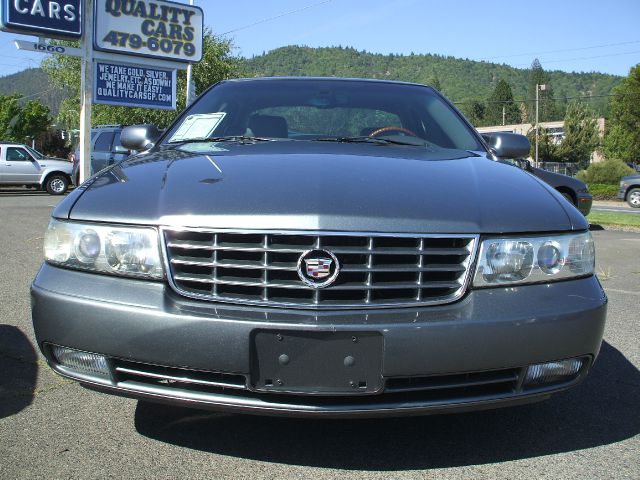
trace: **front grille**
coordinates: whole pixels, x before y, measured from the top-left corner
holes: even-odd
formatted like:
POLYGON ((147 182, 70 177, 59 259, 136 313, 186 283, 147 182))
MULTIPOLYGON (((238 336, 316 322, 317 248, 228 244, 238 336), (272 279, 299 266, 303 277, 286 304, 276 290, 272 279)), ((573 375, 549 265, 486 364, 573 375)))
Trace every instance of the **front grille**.
POLYGON ((511 392, 516 390, 517 383, 523 370, 520 368, 509 369, 433 376, 417 377, 397 377, 387 379, 385 392, 392 392, 439 391, 470 391, 476 388, 481 388, 498 392, 511 392))
POLYGON ((464 235, 385 236, 381 235, 327 234, 239 233, 201 230, 165 229, 164 234, 171 284, 177 292, 186 296, 230 303, 243 303, 273 306, 294 306, 302 308, 348 308, 427 305, 452 302, 463 295, 466 286, 478 236, 464 235), (305 252, 318 249, 329 251, 337 257, 341 269, 336 281, 328 287, 315 289, 302 282, 297 272, 299 259, 305 252))

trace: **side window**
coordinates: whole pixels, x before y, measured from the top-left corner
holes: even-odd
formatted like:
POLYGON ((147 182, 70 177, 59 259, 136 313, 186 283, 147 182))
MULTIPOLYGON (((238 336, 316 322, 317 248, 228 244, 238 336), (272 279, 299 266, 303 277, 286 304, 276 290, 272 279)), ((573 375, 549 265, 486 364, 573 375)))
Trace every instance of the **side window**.
POLYGON ((25 150, 21 148, 12 147, 8 147, 6 155, 6 161, 28 161, 32 159, 25 150))
POLYGON ((94 145, 94 152, 110 152, 114 136, 114 132, 105 132, 98 135, 94 145))
POLYGON ((116 153, 128 153, 129 151, 126 147, 122 146, 121 141, 121 132, 119 131, 115 133, 115 134, 113 142, 113 151, 116 153))

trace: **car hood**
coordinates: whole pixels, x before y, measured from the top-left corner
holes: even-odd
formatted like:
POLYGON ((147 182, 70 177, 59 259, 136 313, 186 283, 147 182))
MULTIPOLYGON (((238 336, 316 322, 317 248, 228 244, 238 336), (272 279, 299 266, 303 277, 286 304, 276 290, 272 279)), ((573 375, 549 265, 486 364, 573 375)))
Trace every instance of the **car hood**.
POLYGON ((557 193, 535 177, 519 170, 464 151, 397 146, 282 141, 247 145, 218 143, 187 144, 180 148, 163 149, 124 161, 87 181, 54 210, 54 216, 74 220, 213 228, 419 233, 482 233, 559 231, 588 228, 584 218, 564 209, 557 193))
POLYGON ((38 160, 39 164, 50 165, 64 166, 68 166, 70 168, 73 166, 72 162, 68 160, 60 158, 52 157, 45 157, 45 158, 38 160))
POLYGON ((621 181, 625 182, 640 181, 640 175, 632 175, 630 176, 623 176, 621 179, 621 181))

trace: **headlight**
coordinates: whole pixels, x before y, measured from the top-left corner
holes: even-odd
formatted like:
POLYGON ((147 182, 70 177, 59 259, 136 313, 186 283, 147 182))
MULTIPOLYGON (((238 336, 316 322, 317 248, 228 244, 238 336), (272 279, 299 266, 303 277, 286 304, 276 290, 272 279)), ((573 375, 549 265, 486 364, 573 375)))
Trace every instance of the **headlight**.
POLYGON ((47 262, 61 266, 104 273, 147 278, 163 279, 163 270, 158 242, 158 234, 156 230, 149 228, 110 226, 65 222, 52 219, 45 235, 44 254, 47 262))
POLYGON ((473 284, 476 287, 546 282, 593 274, 595 263, 595 248, 590 232, 583 233, 538 237, 508 238, 499 238, 487 239, 482 242, 473 284))

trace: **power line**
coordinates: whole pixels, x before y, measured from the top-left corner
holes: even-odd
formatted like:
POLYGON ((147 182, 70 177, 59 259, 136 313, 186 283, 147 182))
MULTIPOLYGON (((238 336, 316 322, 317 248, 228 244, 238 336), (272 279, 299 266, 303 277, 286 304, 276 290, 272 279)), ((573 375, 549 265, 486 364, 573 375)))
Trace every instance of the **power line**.
POLYGON ((323 1, 308 5, 301 8, 289 11, 259 20, 253 23, 233 29, 229 31, 222 33, 222 35, 226 35, 232 33, 242 30, 283 17, 292 14, 297 13, 322 5, 329 3, 334 0, 323 0, 323 1))
POLYGON ((592 49, 601 48, 634 44, 640 43, 640 40, 634 40, 636 41, 631 41, 616 43, 574 48, 554 50, 535 52, 515 54, 499 56, 489 57, 484 58, 484 60, 490 60, 506 58, 510 58, 524 56, 533 56, 554 53, 562 53, 566 52, 587 50, 592 49))
MULTIPOLYGON (((569 58, 571 59, 545 60, 544 62, 545 64, 554 63, 561 63, 565 62, 581 60, 585 60, 610 57, 627 55, 636 54, 640 53, 640 51, 633 51, 631 52, 627 52, 611 54, 583 57, 569 58)), ((519 65, 514 65, 514 67, 526 66, 530 64, 517 64, 519 65)))

